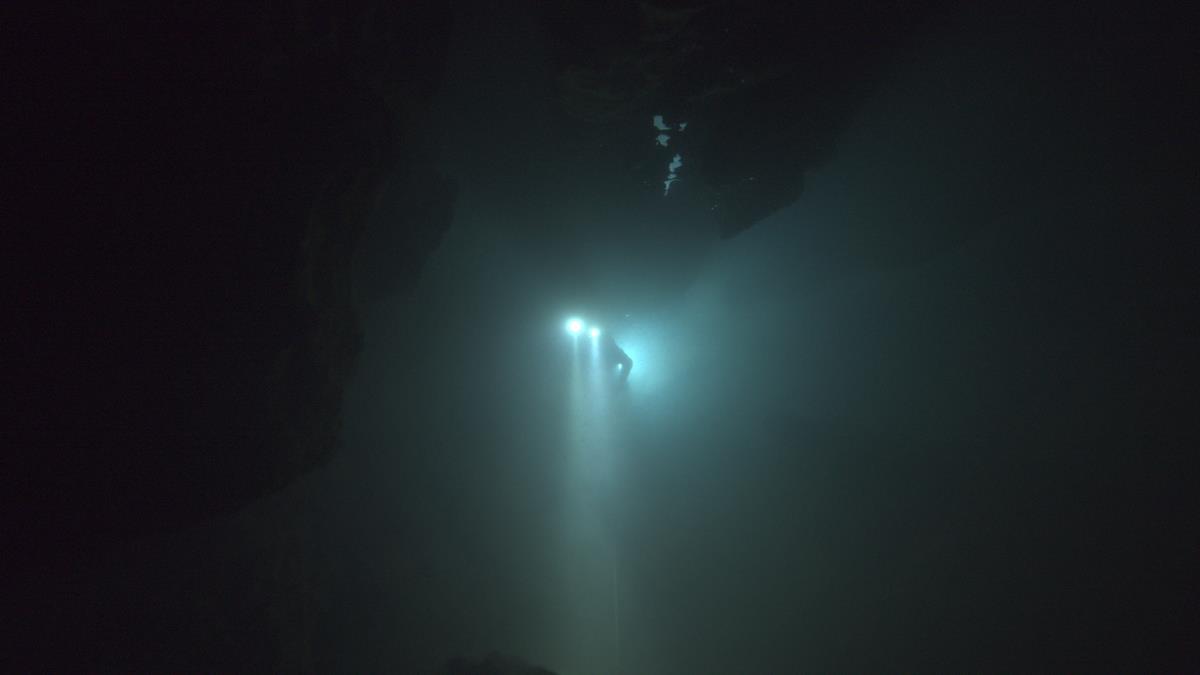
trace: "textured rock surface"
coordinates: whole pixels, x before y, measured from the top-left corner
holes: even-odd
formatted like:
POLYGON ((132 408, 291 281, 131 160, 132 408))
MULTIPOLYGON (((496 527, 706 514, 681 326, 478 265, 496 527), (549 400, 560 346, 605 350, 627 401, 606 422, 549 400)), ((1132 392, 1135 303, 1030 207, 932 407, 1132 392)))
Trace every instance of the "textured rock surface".
POLYGON ((563 108, 606 147, 616 148, 633 169, 629 174, 644 191, 659 191, 674 147, 683 144, 686 167, 669 197, 686 202, 686 217, 714 225, 723 237, 733 236, 799 198, 805 172, 828 158, 840 133, 889 63, 942 2, 797 3, 776 1, 736 3, 695 0, 598 3, 548 1, 541 3, 543 22, 551 32, 558 95, 563 108), (670 152, 656 146, 649 121, 657 114, 689 124, 672 137, 670 152))

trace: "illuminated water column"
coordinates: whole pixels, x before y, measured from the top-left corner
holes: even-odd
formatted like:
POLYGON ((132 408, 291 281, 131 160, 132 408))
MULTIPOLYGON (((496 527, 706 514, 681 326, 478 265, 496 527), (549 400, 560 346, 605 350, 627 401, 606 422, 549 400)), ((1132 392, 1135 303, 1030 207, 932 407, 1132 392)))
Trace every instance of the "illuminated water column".
POLYGON ((563 446, 565 458, 562 480, 563 494, 560 540, 563 587, 560 594, 563 620, 560 625, 562 648, 562 671, 567 672, 592 673, 619 673, 619 627, 616 552, 610 527, 614 473, 615 433, 611 411, 613 383, 603 365, 598 336, 580 323, 568 322, 567 326, 573 354, 569 368, 566 435, 563 446))

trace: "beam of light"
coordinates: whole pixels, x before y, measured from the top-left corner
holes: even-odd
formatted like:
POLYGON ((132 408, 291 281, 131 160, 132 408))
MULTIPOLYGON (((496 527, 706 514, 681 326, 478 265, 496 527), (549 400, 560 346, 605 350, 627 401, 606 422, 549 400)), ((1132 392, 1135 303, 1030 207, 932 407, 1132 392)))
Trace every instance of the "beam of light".
POLYGON ((618 672, 621 665, 617 652, 628 627, 627 616, 620 614, 626 606, 626 583, 614 565, 617 559, 615 525, 618 459, 623 450, 624 419, 614 407, 614 398, 618 395, 612 373, 606 371, 599 337, 606 337, 605 329, 578 314, 578 322, 565 326, 570 338, 559 342, 559 347, 569 359, 563 390, 562 461, 558 464, 561 495, 555 533, 558 544, 556 574, 561 585, 557 590, 561 611, 558 639, 563 661, 579 667, 562 669, 566 672, 618 672))
MULTIPOLYGON (((556 596, 562 600, 555 611, 559 662, 577 665, 573 672, 629 673, 629 663, 638 651, 628 648, 640 622, 629 600, 637 597, 624 550, 622 495, 627 494, 626 479, 631 456, 640 448, 638 420, 646 420, 656 429, 681 423, 693 407, 679 402, 694 399, 697 394, 679 391, 677 376, 692 366, 704 342, 696 339, 694 322, 682 326, 678 316, 659 313, 632 321, 616 322, 604 328, 580 315, 553 314, 572 338, 555 340, 564 357, 561 444, 561 462, 556 463, 561 498, 557 503, 554 533, 556 596), (604 358, 605 347, 598 338, 613 339, 634 361, 626 383, 623 365, 604 358)), ((553 319, 543 324, 553 331, 553 319)))

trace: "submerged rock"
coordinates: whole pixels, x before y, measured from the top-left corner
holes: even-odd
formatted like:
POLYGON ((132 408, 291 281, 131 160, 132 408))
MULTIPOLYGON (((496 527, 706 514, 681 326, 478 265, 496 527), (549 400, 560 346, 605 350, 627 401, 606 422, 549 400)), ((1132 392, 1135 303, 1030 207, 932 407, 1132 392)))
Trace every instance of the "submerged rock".
POLYGON ((775 0, 732 3, 707 0, 664 0, 600 3, 554 1, 540 2, 553 56, 558 99, 564 112, 580 122, 607 146, 617 145, 633 171, 621 170, 636 181, 632 189, 649 191, 664 179, 654 175, 673 153, 662 149, 668 143, 646 144, 639 124, 653 116, 658 132, 671 128, 663 120, 688 120, 687 156, 690 168, 687 182, 661 196, 689 203, 681 213, 729 238, 800 197, 805 172, 819 166, 831 153, 841 131, 895 57, 942 2, 797 3, 775 0))

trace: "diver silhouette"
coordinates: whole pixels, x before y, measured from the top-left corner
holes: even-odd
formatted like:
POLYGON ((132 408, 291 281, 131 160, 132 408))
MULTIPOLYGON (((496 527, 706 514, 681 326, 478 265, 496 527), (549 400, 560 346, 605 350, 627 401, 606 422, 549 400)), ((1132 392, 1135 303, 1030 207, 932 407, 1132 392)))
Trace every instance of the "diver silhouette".
POLYGON ((604 332, 598 338, 601 359, 606 368, 620 367, 620 372, 618 376, 620 382, 625 382, 628 378, 633 365, 632 359, 616 342, 610 333, 604 332))

